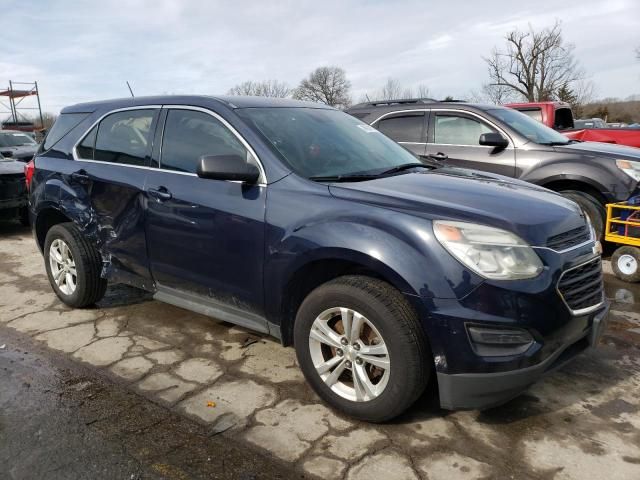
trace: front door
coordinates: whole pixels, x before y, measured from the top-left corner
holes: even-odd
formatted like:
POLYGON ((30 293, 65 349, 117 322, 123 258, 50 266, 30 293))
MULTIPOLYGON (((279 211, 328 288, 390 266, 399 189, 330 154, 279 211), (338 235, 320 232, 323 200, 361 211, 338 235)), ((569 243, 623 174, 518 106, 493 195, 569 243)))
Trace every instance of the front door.
MULTIPOLYGON (((147 200, 146 231, 151 270, 158 289, 199 304, 211 304, 215 315, 218 307, 255 314, 247 319, 263 316, 263 288, 264 226, 266 186, 200 178, 195 174, 199 158, 204 155, 236 155, 249 162, 257 162, 245 142, 219 117, 211 112, 199 109, 171 107, 163 110, 164 127, 159 130, 158 151, 153 151, 159 167, 150 170, 145 188, 147 200)), ((261 329, 254 320, 244 324, 249 327, 261 329)))
POLYGON ((455 166, 486 171, 511 177, 515 177, 515 157, 514 150, 511 144, 505 149, 498 149, 494 147, 479 145, 479 138, 483 133, 498 132, 495 128, 479 118, 467 113, 455 111, 432 111, 429 132, 429 140, 426 147, 426 155, 431 159, 455 166))

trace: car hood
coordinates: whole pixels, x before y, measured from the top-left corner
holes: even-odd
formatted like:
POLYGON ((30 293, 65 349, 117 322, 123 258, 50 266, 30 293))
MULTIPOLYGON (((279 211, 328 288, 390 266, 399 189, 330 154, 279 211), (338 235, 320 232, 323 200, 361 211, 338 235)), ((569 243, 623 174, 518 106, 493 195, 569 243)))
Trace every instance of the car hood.
POLYGON ((8 156, 15 159, 22 160, 31 160, 35 153, 37 149, 37 145, 23 145, 25 146, 4 147, 0 147, 0 151, 4 156, 8 156))
POLYGON ((4 175, 8 174, 12 175, 17 174, 23 174, 25 165, 24 163, 18 161, 7 159, 0 159, 0 175, 4 175))
POLYGON ((594 142, 577 142, 566 145, 554 147, 556 151, 583 154, 591 154, 595 156, 612 157, 640 161, 640 148, 631 147, 617 144, 594 142))
POLYGON ((554 192, 528 183, 502 176, 489 174, 472 170, 445 167, 426 172, 414 173, 385 177, 368 181, 333 184, 329 186, 331 194, 337 197, 401 211, 429 219, 459 220, 498 227, 515 233, 532 245, 545 246, 549 237, 584 225, 585 221, 581 211, 575 203, 554 192))

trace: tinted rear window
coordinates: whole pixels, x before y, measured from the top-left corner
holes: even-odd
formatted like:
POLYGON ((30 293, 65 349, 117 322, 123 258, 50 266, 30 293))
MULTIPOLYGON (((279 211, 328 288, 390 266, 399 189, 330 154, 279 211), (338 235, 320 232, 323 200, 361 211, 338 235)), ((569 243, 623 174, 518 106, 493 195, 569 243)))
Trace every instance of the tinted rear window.
POLYGON ((417 115, 413 115, 397 116, 384 119, 378 122, 377 128, 383 133, 398 142, 423 142, 422 135, 424 123, 424 114, 417 115))
MULTIPOLYGON (((94 160, 140 166, 146 165, 147 157, 150 153, 151 137, 151 127, 155 113, 154 110, 138 109, 118 112, 109 115, 100 122, 97 133, 93 158, 94 160)), ((90 148, 90 143, 85 147, 90 148)), ((87 138, 91 136, 91 131, 87 138)))
POLYGON ((90 113, 70 113, 66 114, 62 114, 59 116, 46 137, 43 146, 44 150, 48 150, 52 147, 72 130, 76 126, 87 117, 90 113))

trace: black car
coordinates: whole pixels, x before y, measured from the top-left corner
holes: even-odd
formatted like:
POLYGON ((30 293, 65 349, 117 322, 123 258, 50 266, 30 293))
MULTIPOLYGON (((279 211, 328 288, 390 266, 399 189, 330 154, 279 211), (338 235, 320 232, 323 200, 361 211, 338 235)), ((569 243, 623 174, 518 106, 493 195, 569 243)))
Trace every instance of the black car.
POLYGON ((24 170, 25 164, 2 156, 0 154, 0 219, 19 219, 24 225, 28 225, 27 193, 24 170))
POLYGON ((431 377, 437 383, 441 405, 446 408, 485 408, 515 397, 538 378, 598 341, 609 307, 604 295, 598 243, 588 222, 576 204, 549 190, 502 176, 417 162, 415 157, 369 125, 331 107, 292 100, 239 97, 167 96, 86 103, 65 108, 27 169, 33 230, 53 289, 61 300, 72 307, 86 307, 101 299, 110 280, 152 291, 156 299, 278 337, 284 345, 294 345, 301 369, 319 396, 336 408, 361 419, 378 422, 398 415, 421 396, 431 377))
POLYGON ((18 161, 27 162, 32 159, 38 147, 38 144, 30 134, 16 130, 0 130, 0 154, 18 161))
POLYGON ((409 99, 381 102, 370 102, 353 106, 347 112, 373 126, 421 158, 454 166, 481 170, 520 179, 560 192, 580 205, 589 216, 600 238, 604 228, 606 203, 623 201, 639 193, 638 184, 640 177, 640 149, 617 145, 571 140, 541 123, 514 109, 492 105, 482 105, 459 102, 438 101, 429 99, 409 99))

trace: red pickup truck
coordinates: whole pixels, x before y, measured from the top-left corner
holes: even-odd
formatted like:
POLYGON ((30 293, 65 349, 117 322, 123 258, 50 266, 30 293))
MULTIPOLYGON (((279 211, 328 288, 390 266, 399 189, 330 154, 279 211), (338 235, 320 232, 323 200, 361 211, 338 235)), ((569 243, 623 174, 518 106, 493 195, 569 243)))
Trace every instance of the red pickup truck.
POLYGON ((610 128, 584 129, 574 129, 574 123, 573 114, 569 104, 564 102, 552 101, 547 102, 527 103, 512 103, 504 105, 515 109, 533 118, 554 129, 559 131, 568 138, 583 141, 590 141, 625 145, 640 148, 640 129, 610 128))

